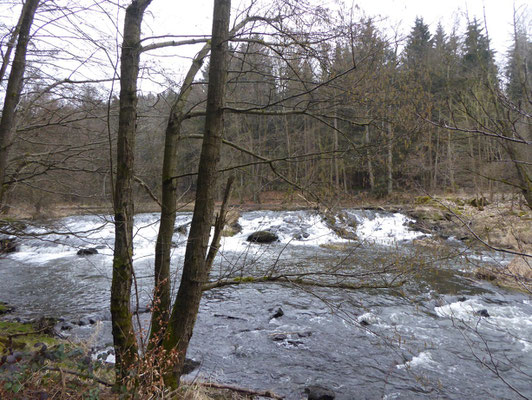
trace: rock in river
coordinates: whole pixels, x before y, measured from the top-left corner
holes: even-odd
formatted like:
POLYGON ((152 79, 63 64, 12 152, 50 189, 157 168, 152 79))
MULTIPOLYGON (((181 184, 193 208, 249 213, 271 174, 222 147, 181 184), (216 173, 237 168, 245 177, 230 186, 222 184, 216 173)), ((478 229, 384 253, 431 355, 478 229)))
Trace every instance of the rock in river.
POLYGON ((82 248, 84 249, 79 249, 77 253, 78 256, 86 256, 91 255, 98 254, 98 250, 95 248, 82 248))
POLYGON ((248 236, 247 241, 254 243, 270 243, 275 241, 278 240, 278 236, 274 233, 269 231, 256 231, 248 236))
POLYGON ((334 400, 335 396, 335 393, 331 390, 327 388, 320 386, 316 385, 312 385, 307 387, 304 391, 307 395, 307 399, 310 400, 334 400))
POLYGON ((0 254, 5 253, 9 253, 16 252, 18 247, 15 238, 3 238, 5 239, 0 239, 0 254))

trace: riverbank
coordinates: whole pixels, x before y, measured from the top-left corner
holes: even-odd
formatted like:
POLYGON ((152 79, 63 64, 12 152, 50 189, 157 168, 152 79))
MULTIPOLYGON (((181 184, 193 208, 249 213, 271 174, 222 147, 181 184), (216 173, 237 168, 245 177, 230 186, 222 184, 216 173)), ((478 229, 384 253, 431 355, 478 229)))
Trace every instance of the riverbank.
MULTIPOLYGON (((73 343, 61 337, 54 327, 58 321, 51 318, 41 318, 37 320, 24 322, 0 318, 0 399, 26 400, 57 399, 84 399, 118 400, 131 396, 122 391, 113 389, 114 377, 114 365, 105 362, 103 356, 97 356, 89 343, 73 343)), ((179 400, 242 400, 265 396, 271 398, 278 398, 275 394, 267 392, 259 392, 237 387, 207 382, 196 381, 182 384, 181 388, 167 398, 179 400)), ((3 317, 13 310, 7 303, 0 303, 0 312, 3 317)))

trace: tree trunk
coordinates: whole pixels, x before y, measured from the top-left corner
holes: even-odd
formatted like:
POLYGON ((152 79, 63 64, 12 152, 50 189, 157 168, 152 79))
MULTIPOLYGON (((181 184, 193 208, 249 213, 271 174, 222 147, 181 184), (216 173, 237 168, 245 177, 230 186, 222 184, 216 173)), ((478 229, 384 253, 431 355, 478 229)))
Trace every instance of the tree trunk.
POLYGON ((372 160, 372 158, 370 150, 370 131, 369 124, 365 126, 365 137, 364 137, 366 148, 367 164, 369 179, 369 183, 371 192, 374 192, 375 186, 375 181, 372 160))
POLYGON ((121 56, 119 125, 117 143, 117 169, 114 200, 115 224, 115 241, 111 295, 112 330, 116 359, 117 381, 123 380, 133 365, 137 356, 137 344, 132 322, 132 317, 130 309, 130 302, 133 267, 132 263, 133 247, 132 239, 134 209, 132 191, 134 160, 134 153, 137 118, 137 81, 139 70, 141 25, 144 13, 151 0, 135 0, 127 7, 124 25, 124 33, 121 56))
POLYGON ((207 280, 210 271, 206 262, 207 247, 213 218, 217 173, 217 167, 219 163, 223 129, 223 105, 227 72, 227 60, 228 46, 227 42, 231 0, 215 0, 214 5, 212 36, 212 47, 210 63, 205 128, 199 164, 197 187, 194 211, 186 251, 181 282, 172 311, 163 347, 170 352, 177 351, 177 360, 164 373, 165 383, 171 387, 178 387, 189 342, 192 335, 202 293, 202 286, 207 280))
POLYGON ((6 171, 8 163, 9 151, 14 137, 16 121, 16 110, 20 99, 23 86, 23 80, 26 64, 26 58, 27 50, 30 38, 30 32, 35 13, 39 4, 39 0, 27 0, 23 7, 20 20, 21 20, 15 53, 8 80, 0 124, 0 205, 3 204, 4 190, 5 192, 4 183, 6 179, 6 171))
POLYGON ((154 272, 155 272, 154 306, 152 314, 151 325, 150 348, 161 341, 164 335, 164 330, 167 325, 171 303, 170 260, 172 239, 176 217, 177 189, 178 159, 178 145, 182 122, 186 115, 184 110, 192 87, 193 80, 203 64, 204 59, 210 51, 211 46, 208 42, 196 56, 184 80, 177 98, 172 107, 165 134, 165 142, 162 175, 162 194, 160 226, 156 243, 154 272))
POLYGON ((506 142, 504 146, 516 169, 519 185, 528 207, 532 210, 532 152, 529 144, 506 142))
POLYGON ((386 165, 387 171, 387 194, 390 195, 393 190, 393 144, 392 146, 393 138, 393 133, 392 126, 390 122, 388 122, 387 127, 388 131, 387 146, 387 161, 386 165))

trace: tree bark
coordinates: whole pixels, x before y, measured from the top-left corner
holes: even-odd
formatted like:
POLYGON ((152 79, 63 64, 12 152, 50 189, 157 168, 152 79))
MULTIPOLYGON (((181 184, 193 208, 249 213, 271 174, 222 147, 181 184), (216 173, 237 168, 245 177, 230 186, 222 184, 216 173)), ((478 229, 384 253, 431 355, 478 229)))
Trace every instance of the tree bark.
POLYGON ((125 378, 134 364, 137 355, 137 345, 130 308, 131 289, 133 269, 132 261, 133 251, 133 222, 134 208, 132 190, 134 171, 134 154, 137 117, 137 82, 139 70, 141 25, 144 13, 151 0, 134 0, 126 9, 121 59, 119 122, 117 142, 117 167, 114 200, 115 226, 115 241, 111 295, 112 330, 116 359, 117 381, 119 382, 125 378))
POLYGON ((167 332, 163 345, 168 352, 177 351, 177 361, 164 372, 165 383, 171 387, 178 387, 189 342, 192 335, 202 293, 202 287, 208 281, 209 270, 206 260, 207 250, 214 210, 214 198, 216 191, 217 170, 222 142, 223 124, 223 105, 227 72, 228 30, 231 4, 231 0, 216 0, 214 4, 212 38, 212 46, 209 73, 209 79, 205 127, 199 166, 195 206, 187 245, 181 282, 171 314, 167 332))
POLYGON ((387 160, 386 164, 387 172, 387 194, 390 195, 393 190, 393 131, 391 122, 387 122, 387 127, 388 134, 387 141, 387 160))
POLYGON ((374 172, 373 169, 372 158, 370 150, 370 130, 369 125, 368 123, 365 127, 365 134, 364 139, 366 148, 367 166, 368 170, 369 182, 371 192, 374 192, 375 186, 374 172))
POLYGON ((2 115, 0 122, 0 205, 3 204, 4 190, 4 183, 6 180, 6 170, 8 163, 9 151, 14 137, 16 121, 16 110, 20 99, 23 86, 23 80, 26 64, 26 58, 27 50, 30 38, 30 32, 33 20, 40 0, 27 0, 24 5, 21 14, 17 45, 16 44, 15 53, 8 80, 2 115))
POLYGON ((200 51, 196 56, 183 82, 178 97, 172 107, 165 134, 165 141, 162 176, 162 198, 161 221, 156 244, 154 269, 155 273, 154 306, 151 323, 150 347, 152 347, 163 338, 165 326, 167 326, 171 304, 170 260, 172 239, 176 217, 177 189, 178 161, 178 144, 183 120, 186 116, 185 109, 188 97, 191 91, 193 81, 211 47, 209 42, 200 51))

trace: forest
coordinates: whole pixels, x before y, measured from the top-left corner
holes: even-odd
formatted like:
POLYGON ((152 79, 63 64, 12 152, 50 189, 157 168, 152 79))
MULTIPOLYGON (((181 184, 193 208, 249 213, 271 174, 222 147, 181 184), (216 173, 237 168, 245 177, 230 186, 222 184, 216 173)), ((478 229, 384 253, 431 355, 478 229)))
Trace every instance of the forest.
MULTIPOLYGON (((481 307, 497 296, 510 296, 526 322, 529 316, 530 292, 530 211, 532 207, 532 45, 528 9, 514 7, 512 32, 506 54, 496 59, 485 21, 474 15, 448 29, 441 23, 430 27, 420 15, 404 35, 387 30, 379 18, 356 14, 340 5, 327 8, 313 2, 284 0, 234 5, 230 0, 214 0, 211 35, 157 31, 158 15, 149 11, 153 0, 132 0, 124 4, 107 1, 26 0, 0 2, 6 16, 0 19, 0 102, 0 204, 1 246, 0 272, 9 277, 15 261, 30 266, 25 254, 39 247, 60 245, 84 257, 107 257, 100 266, 109 273, 102 290, 111 316, 102 320, 111 330, 114 372, 96 376, 92 370, 71 373, 135 398, 188 398, 180 391, 196 320, 201 318, 207 292, 234 294, 227 287, 277 284, 313 295, 329 305, 338 299, 327 289, 348 297, 330 308, 341 316, 341 304, 353 304, 356 290, 384 298, 390 290, 410 307, 428 293, 440 293, 439 303, 423 304, 433 310, 426 315, 448 316, 459 303, 475 306, 472 315, 486 320, 492 311, 481 307), (497 222, 484 226, 467 213, 491 212, 499 201, 512 207, 497 222), (283 247, 255 251, 229 248, 230 240, 241 239, 261 248, 264 234, 283 247), (104 242, 106 225, 113 225, 112 241, 96 247, 92 234, 99 231, 104 242), (274 224, 277 218, 290 225, 297 219, 302 227, 283 242, 287 229, 274 224), (325 242, 313 235, 310 220, 336 239, 325 242), (411 230, 377 236, 398 221, 411 230), (304 239, 321 250, 314 253, 291 245, 304 239), (515 290, 514 296, 487 287, 480 281, 515 290), (362 241, 366 225, 380 240, 362 241), (269 223, 255 226, 255 211, 269 223), (142 232, 155 226, 156 232, 149 241, 142 232), (147 303, 147 317, 139 318, 141 302, 147 303), (384 251, 390 236, 404 235, 384 251), (138 256, 143 245, 151 249, 148 256, 138 256), (86 224, 78 231, 67 224, 86 224), (103 222, 96 228, 92 216, 103 222), (148 287, 137 279, 149 278, 148 287)), ((498 338, 460 320, 491 360, 477 355, 474 344, 467 352, 496 378, 494 397, 527 399, 531 394, 524 381, 532 365, 520 352, 500 355, 490 344, 498 338), (508 369, 498 369, 507 359, 508 369)), ((0 369, 0 395, 34 390, 31 385, 2 384, 2 366, 19 363, 12 346, 13 338, 28 334, 7 332, 0 369)), ((420 384, 427 395, 469 399, 473 392, 445 391, 436 376, 430 384, 416 376, 411 395, 420 384)), ((272 332, 273 342, 299 347, 310 332, 272 332)), ((284 398, 251 381, 249 390, 224 385, 240 395, 284 398)), ((306 386, 308 399, 334 399, 328 388, 306 386)), ((419 352, 393 369, 408 371, 428 353, 419 352)), ((529 343, 520 327, 506 333, 517 343, 529 343)), ((301 384, 279 389, 285 398, 295 398, 301 384)), ((355 328, 377 325, 374 319, 358 317, 355 328)), ((402 340, 386 336, 385 345, 401 350, 402 340)), ((280 307, 269 320, 289 319, 280 307)), ((46 366, 59 373, 67 397, 62 367, 46 366)), ((390 393, 377 396, 372 385, 367 398, 385 398, 390 393)), ((73 328, 55 320, 61 331, 73 328)), ((50 330, 40 324, 34 333, 50 330)), ((39 357, 49 357, 43 346, 39 357)))
MULTIPOLYGON (((231 42, 224 139, 228 141, 219 168, 225 174, 235 174, 234 194, 240 202, 260 202, 261 194, 280 192, 292 197, 297 191, 309 202, 360 195, 385 196, 395 192, 427 193, 464 190, 476 194, 520 190, 530 206, 529 113, 525 107, 529 102, 530 38, 516 14, 513 42, 502 65, 497 65, 482 23, 473 17, 464 28, 446 32, 440 24, 432 32, 420 16, 401 42, 386 37, 371 18, 304 33, 291 44, 286 37, 261 34, 258 26, 240 34, 247 37, 231 42)), ((36 214, 58 204, 110 204, 112 193, 110 149, 116 141, 118 118, 118 93, 109 93, 103 84, 56 79, 40 69, 52 62, 58 49, 39 50, 38 36, 30 46, 23 94, 17 109, 17 126, 5 168, 3 207, 25 207, 36 214)), ((137 201, 151 202, 150 193, 160 193, 165 128, 171 106, 179 92, 179 80, 160 93, 139 93, 135 175, 137 201)), ((178 191, 186 200, 193 198, 201 128, 204 117, 207 75, 204 67, 195 80, 183 112, 187 114, 179 144, 178 191)), ((224 184, 220 183, 217 198, 221 199, 224 184)))

